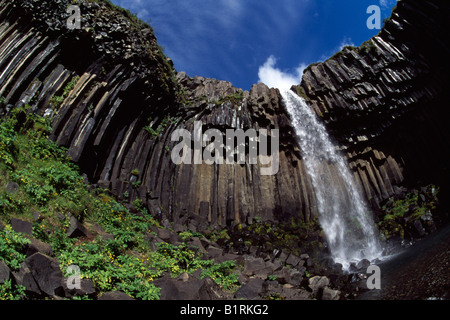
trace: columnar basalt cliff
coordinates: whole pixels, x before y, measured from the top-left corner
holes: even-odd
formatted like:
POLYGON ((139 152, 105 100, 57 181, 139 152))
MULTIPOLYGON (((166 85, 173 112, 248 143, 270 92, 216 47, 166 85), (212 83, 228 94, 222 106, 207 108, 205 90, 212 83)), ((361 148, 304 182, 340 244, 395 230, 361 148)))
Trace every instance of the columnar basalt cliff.
MULTIPOLYGON (((2 0, 0 12, 0 96, 4 97, 0 105, 0 112, 6 114, 13 108, 29 105, 31 111, 53 117, 53 139, 66 148, 93 185, 110 189, 114 195, 130 203, 137 198, 141 199, 155 216, 188 225, 192 230, 204 228, 208 223, 223 225, 236 221, 251 223, 255 217, 276 221, 287 220, 293 217, 308 221, 317 215, 316 201, 310 179, 306 173, 290 122, 278 90, 258 83, 245 93, 228 82, 189 76, 173 69, 171 62, 161 51, 151 28, 137 20, 126 12, 101 1, 80 3, 83 16, 81 30, 69 30, 66 26, 66 7, 70 1, 2 0), (280 169, 275 176, 260 175, 260 165, 240 164, 218 165, 175 165, 171 160, 171 150, 176 143, 170 140, 175 129, 194 130, 194 121, 202 121, 205 128, 230 129, 280 129, 280 169)), ((404 186, 433 183, 446 187, 449 167, 444 160, 449 148, 448 110, 444 96, 448 84, 448 38, 444 33, 448 24, 449 5, 440 1, 405 0, 400 2, 381 33, 358 48, 347 47, 325 62, 307 67, 301 84, 293 89, 303 96, 325 122, 342 150, 348 155, 350 166, 374 209, 404 186)))
POLYGON ((308 101, 323 120, 343 151, 348 157, 350 164, 367 197, 375 208, 379 208, 381 202, 397 192, 399 186, 415 187, 432 183, 442 186, 443 199, 448 198, 448 187, 449 167, 446 158, 449 153, 448 141, 450 132, 447 121, 449 114, 446 92, 449 85, 449 44, 445 33, 449 26, 448 16, 449 4, 442 1, 399 1, 392 15, 379 34, 358 47, 346 47, 325 62, 309 66, 304 74, 302 83, 294 89, 308 101))

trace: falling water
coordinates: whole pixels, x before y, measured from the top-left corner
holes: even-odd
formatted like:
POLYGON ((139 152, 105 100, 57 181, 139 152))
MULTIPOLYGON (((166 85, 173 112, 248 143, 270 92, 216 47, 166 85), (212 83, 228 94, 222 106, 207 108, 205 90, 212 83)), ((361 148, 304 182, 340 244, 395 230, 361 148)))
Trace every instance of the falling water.
POLYGON ((318 120, 316 116, 307 104, 298 96, 289 90, 281 94, 291 117, 307 172, 311 178, 317 199, 320 223, 325 233, 334 261, 343 264, 344 270, 348 268, 351 262, 356 262, 364 258, 372 260, 380 256, 382 250, 379 243, 377 233, 370 212, 366 206, 345 160, 336 150, 324 126, 318 120))

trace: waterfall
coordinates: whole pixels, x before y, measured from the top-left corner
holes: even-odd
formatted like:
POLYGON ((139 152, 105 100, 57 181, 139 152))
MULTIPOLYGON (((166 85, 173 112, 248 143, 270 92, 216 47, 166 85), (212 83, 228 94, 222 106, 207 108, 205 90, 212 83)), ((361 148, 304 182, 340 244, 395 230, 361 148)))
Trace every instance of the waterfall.
POLYGON ((312 183, 317 199, 320 224, 326 235, 332 257, 336 263, 341 263, 346 270, 352 262, 356 262, 364 258, 371 260, 381 256, 382 250, 378 239, 378 235, 369 209, 366 205, 355 182, 345 159, 336 150, 323 124, 318 121, 317 117, 304 100, 289 90, 282 94, 287 110, 291 117, 307 173, 311 178, 312 183))

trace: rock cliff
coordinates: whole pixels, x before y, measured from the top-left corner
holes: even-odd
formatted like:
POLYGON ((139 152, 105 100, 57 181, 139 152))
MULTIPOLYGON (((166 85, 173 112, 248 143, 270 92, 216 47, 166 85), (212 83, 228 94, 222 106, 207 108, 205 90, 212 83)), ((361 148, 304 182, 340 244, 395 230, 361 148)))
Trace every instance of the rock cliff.
MULTIPOLYGON (((251 223, 255 218, 274 221, 287 220, 293 217, 308 221, 317 215, 315 195, 309 178, 306 173, 280 93, 260 83, 245 92, 224 81, 189 76, 174 70, 170 59, 164 56, 151 29, 126 11, 111 5, 106 1, 79 2, 83 14, 81 30, 68 30, 65 24, 68 16, 65 10, 70 1, 1 0, 0 16, 0 112, 6 114, 13 108, 29 105, 32 111, 52 117, 53 139, 66 148, 93 185, 110 189, 114 195, 131 204, 137 197, 145 202, 153 215, 187 225, 193 230, 203 228, 210 223, 224 225, 235 221, 251 223), (261 165, 237 164, 210 165, 206 164, 176 165, 171 161, 171 151, 176 143, 170 137, 176 129, 194 130, 194 121, 202 121, 204 129, 215 128, 225 133, 226 129, 278 129, 280 133, 279 172, 272 176, 260 175, 261 165)), ((353 172, 374 209, 403 187, 434 183, 441 186, 445 195, 449 166, 444 160, 449 148, 448 111, 444 97, 448 84, 448 61, 449 45, 445 34, 449 5, 441 1, 399 0, 399 4, 379 35, 357 48, 347 47, 328 60, 308 67, 299 86, 293 87, 323 119, 339 146, 346 154, 353 172)))
POLYGON ((325 62, 311 65, 305 71, 301 84, 295 88, 300 95, 307 99, 316 112, 321 117, 347 157, 355 175, 373 206, 377 209, 382 201, 396 193, 400 186, 414 187, 434 183, 443 187, 443 193, 448 195, 449 166, 445 159, 449 153, 448 106, 445 96, 449 83, 449 65, 448 61, 449 47, 445 31, 449 25, 448 19, 449 5, 442 1, 399 1, 391 16, 379 34, 358 47, 346 47, 325 62))

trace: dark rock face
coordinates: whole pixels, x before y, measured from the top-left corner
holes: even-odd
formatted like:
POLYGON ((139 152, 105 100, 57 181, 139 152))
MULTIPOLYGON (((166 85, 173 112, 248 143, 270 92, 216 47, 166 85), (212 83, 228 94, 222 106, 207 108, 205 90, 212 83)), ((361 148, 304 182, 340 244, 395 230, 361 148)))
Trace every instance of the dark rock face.
POLYGON ((209 278, 200 279, 184 274, 175 279, 174 279, 169 276, 164 277, 155 281, 155 285, 161 288, 161 300, 218 300, 225 299, 227 295, 220 287, 209 278))
MULTIPOLYGON (((152 214, 162 220, 168 219, 193 231, 202 231, 210 224, 227 225, 234 221, 250 223, 256 218, 275 221, 288 220, 293 217, 308 221, 317 215, 315 194, 305 168, 279 91, 260 84, 254 85, 248 93, 236 88, 228 82, 190 76, 172 69, 170 62, 160 51, 152 30, 104 2, 81 3, 83 18, 81 30, 67 30, 64 19, 50 19, 55 16, 65 16, 65 6, 71 1, 50 1, 2 0, 0 14, 0 96, 4 96, 5 103, 0 104, 0 114, 7 114, 13 108, 29 104, 32 111, 54 117, 52 139, 69 148, 70 154, 86 174, 93 185, 111 189, 112 193, 124 201, 142 200, 152 214), (224 132, 228 129, 257 129, 280 130, 279 172, 272 176, 260 175, 261 164, 175 165, 171 160, 171 151, 177 142, 171 141, 173 130, 184 129, 193 134, 194 121, 202 121, 203 131, 214 128, 224 132)), ((447 193, 448 164, 443 160, 448 150, 449 131, 446 122, 448 110, 444 96, 448 81, 448 38, 445 34, 449 5, 440 1, 403 0, 399 2, 392 18, 378 35, 359 48, 346 48, 325 62, 308 67, 297 90, 323 119, 339 146, 348 157, 349 163, 367 198, 375 208, 397 191, 399 186, 412 185, 421 181, 442 186, 442 192, 447 193)))
POLYGON ((423 185, 434 183, 444 187, 447 196, 449 165, 444 160, 450 151, 446 142, 450 134, 447 123, 449 112, 446 93, 449 83, 448 43, 445 31, 448 25, 449 4, 442 1, 411 1, 399 1, 391 17, 379 34, 358 48, 347 47, 323 63, 311 65, 305 70, 302 83, 294 89, 308 101, 325 123, 347 157, 354 174, 372 205, 377 208, 382 201, 395 194, 398 186, 415 187, 419 180, 423 185))
POLYGON ((23 233, 28 235, 32 235, 32 228, 33 226, 31 222, 30 222, 15 218, 12 218, 10 222, 11 224, 12 229, 16 232, 23 233))
POLYGON ((126 294, 122 292, 118 291, 111 291, 109 292, 104 293, 97 299, 100 300, 134 300, 133 298, 126 294))
POLYGON ((40 253, 36 253, 31 256, 25 259, 24 263, 29 269, 34 279, 39 287, 41 291, 48 295, 54 295, 62 290, 62 283, 64 279, 57 260, 40 253))

